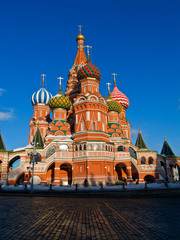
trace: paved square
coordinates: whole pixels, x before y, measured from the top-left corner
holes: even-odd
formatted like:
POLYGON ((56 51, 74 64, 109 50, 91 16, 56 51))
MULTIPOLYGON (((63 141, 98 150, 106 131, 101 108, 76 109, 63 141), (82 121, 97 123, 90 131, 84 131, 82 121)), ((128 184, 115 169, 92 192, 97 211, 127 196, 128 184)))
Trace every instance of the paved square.
POLYGON ((148 239, 159 240, 180 239, 180 198, 106 198, 78 198, 38 197, 0 197, 0 239, 4 240, 9 239, 13 240, 20 239, 32 240, 33 239, 49 239, 53 240, 60 239, 110 239, 131 240, 148 239))

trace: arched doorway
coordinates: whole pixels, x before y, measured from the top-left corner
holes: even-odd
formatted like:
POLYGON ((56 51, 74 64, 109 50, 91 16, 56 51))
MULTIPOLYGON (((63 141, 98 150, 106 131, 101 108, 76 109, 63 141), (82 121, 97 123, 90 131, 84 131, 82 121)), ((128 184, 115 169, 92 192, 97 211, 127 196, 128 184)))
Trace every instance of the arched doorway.
POLYGON ((52 163, 49 167, 47 171, 46 179, 47 183, 52 184, 54 181, 54 175, 55 163, 52 163))
POLYGON ((60 167, 60 178, 62 185, 71 185, 72 183, 72 165, 67 163, 63 163, 65 164, 61 164, 60 167))
POLYGON ((151 175, 147 175, 144 177, 144 181, 148 183, 155 183, 155 177, 154 177, 151 175))
POLYGON ((116 165, 115 168, 116 180, 119 181, 124 181, 126 182, 128 174, 127 171, 127 166, 125 164, 121 163, 120 163, 116 165))
POLYGON ((137 169, 133 163, 131 163, 131 164, 132 178, 135 183, 138 183, 139 181, 139 174, 137 169))

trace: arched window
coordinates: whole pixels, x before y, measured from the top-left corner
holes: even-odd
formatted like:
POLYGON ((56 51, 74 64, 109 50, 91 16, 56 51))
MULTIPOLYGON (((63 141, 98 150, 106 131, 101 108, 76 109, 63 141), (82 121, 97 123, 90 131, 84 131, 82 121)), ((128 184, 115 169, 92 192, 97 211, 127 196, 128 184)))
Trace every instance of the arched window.
POLYGON ((92 146, 93 145, 89 144, 88 149, 91 150, 92 150, 92 146))
POLYGON ((68 145, 63 144, 59 146, 59 150, 62 151, 67 152, 68 150, 68 145))
POLYGON ((99 146, 100 145, 96 144, 94 146, 94 151, 98 151, 99 150, 99 146))
POLYGON ((117 150, 120 151, 125 152, 125 147, 123 146, 118 146, 117 150))
POLYGON ((78 148, 76 144, 75 151, 78 151, 78 148))
POLYGON ((141 164, 146 164, 146 160, 145 157, 141 157, 141 164))
POLYGON ((86 150, 86 145, 84 143, 84 150, 86 150))
POLYGON ((81 122, 81 131, 84 131, 84 124, 85 123, 81 122))
POLYGON ((106 150, 107 152, 107 144, 105 148, 106 150))
POLYGON ((153 158, 151 157, 149 157, 148 162, 150 164, 148 165, 153 164, 153 158))
POLYGON ((95 123, 93 123, 93 130, 97 130, 95 128, 95 123))
POLYGON ((129 147, 130 156, 135 159, 137 159, 137 156, 135 150, 131 147, 129 147))
POLYGON ((82 146, 80 144, 79 146, 79 150, 81 151, 82 150, 82 146))

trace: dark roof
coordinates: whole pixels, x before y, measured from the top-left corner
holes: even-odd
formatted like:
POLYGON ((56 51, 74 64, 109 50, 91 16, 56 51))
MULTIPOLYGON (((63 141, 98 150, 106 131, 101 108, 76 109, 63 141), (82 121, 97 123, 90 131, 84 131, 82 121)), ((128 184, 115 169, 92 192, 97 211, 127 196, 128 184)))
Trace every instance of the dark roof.
POLYGON ((0 135, 0 151, 6 151, 6 148, 3 140, 2 137, 1 132, 0 135))
POLYGON ((35 141, 35 147, 38 148, 44 148, 44 144, 42 138, 39 128, 37 128, 35 135, 33 139, 33 144, 35 141))
POLYGON ((161 155, 164 155, 168 157, 175 157, 175 155, 172 150, 167 141, 166 138, 165 138, 163 146, 161 151, 161 155))
POLYGON ((136 142, 135 146, 139 148, 140 149, 148 149, 142 136, 140 129, 139 130, 139 131, 136 142))

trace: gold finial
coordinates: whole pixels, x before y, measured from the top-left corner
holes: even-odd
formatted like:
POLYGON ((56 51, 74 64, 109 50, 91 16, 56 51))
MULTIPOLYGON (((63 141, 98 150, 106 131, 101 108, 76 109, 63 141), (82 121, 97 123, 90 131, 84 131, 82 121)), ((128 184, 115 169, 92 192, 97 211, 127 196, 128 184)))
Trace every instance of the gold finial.
POLYGON ((106 83, 106 84, 108 87, 108 93, 110 93, 110 87, 111 83, 106 83))
POLYGON ((78 25, 79 29, 79 34, 81 34, 82 25, 78 25))
POLYGON ((139 133, 141 133, 140 126, 139 124, 139 133))
POLYGON ((116 84, 116 78, 117 74, 113 73, 112 74, 114 77, 114 84, 116 84))
POLYGON ((166 136, 164 132, 164 141, 166 141, 166 136))
POLYGON ((46 75, 45 74, 41 74, 42 80, 42 85, 44 88, 45 79, 46 75))
POLYGON ((89 61, 90 53, 89 49, 93 47, 88 45, 83 47, 87 47, 87 55, 89 61))
POLYGON ((61 80, 65 79, 61 77, 56 78, 59 80, 59 88, 61 91, 61 80))

